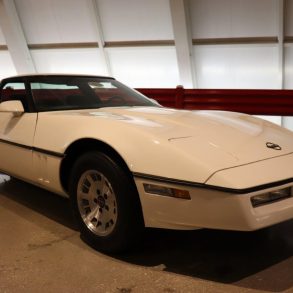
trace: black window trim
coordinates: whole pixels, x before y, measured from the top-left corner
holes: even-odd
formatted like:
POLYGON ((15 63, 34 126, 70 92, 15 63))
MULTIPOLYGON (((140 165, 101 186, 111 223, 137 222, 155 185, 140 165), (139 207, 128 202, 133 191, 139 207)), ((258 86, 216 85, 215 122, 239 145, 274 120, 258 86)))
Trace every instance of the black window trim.
MULTIPOLYGON (((27 113, 35 113, 36 111, 35 105, 31 94, 30 84, 26 78, 22 77, 16 77, 12 78, 2 79, 0 86, 0 90, 1 92, 4 87, 4 86, 10 83, 24 83, 25 89, 25 97, 24 97, 27 101, 27 103, 28 109, 24 111, 27 113)), ((1 95, 0 97, 0 102, 2 102, 1 95)))
MULTIPOLYGON (((38 74, 34 75, 31 75, 17 76, 5 78, 1 80, 0 85, 0 92, 4 86, 8 83, 19 82, 23 82, 25 85, 26 96, 28 104, 29 111, 25 111, 28 113, 38 113, 42 111, 37 111, 32 94, 30 83, 35 82, 41 82, 44 78, 48 78, 53 77, 51 78, 66 77, 76 77, 97 78, 102 78, 106 79, 115 80, 116 79, 112 77, 93 75, 81 75, 67 74, 69 75, 63 74, 38 74)), ((1 96, 0 98, 0 103, 1 101, 1 96)))

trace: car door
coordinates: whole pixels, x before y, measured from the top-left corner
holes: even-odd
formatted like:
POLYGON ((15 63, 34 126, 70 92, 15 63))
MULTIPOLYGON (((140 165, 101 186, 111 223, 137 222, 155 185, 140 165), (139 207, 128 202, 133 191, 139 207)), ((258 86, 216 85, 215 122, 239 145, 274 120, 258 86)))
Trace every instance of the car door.
POLYGON ((0 87, 0 103, 7 101, 18 100, 22 102, 25 111, 21 115, 17 116, 10 112, 0 112, 0 169, 1 171, 10 175, 18 177, 25 180, 33 181, 34 176, 32 168, 32 150, 34 134, 37 120, 37 113, 32 112, 29 106, 28 99, 29 97, 26 90, 25 83, 21 81, 8 81, 0 87))

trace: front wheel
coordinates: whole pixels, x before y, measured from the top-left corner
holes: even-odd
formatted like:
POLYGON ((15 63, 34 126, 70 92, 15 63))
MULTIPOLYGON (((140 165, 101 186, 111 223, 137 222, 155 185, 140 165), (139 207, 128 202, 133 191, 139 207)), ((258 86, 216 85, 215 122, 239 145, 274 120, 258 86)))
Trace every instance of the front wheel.
POLYGON ((72 170, 70 184, 70 194, 74 212, 81 230, 81 234, 93 243, 97 249, 107 252, 117 252, 125 250, 137 243, 141 237, 143 225, 143 220, 139 198, 134 184, 127 174, 118 164, 105 154, 97 152, 91 152, 85 154, 78 158, 72 170))

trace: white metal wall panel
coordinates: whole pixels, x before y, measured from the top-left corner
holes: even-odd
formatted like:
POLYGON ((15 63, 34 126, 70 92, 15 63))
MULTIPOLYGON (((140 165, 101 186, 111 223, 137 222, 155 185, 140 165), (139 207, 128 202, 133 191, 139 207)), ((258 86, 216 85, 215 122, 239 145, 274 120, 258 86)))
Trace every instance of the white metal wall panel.
POLYGON ((285 64, 284 73, 285 71, 284 78, 285 76, 284 81, 285 89, 293 89, 293 44, 286 44, 284 49, 285 55, 285 64))
MULTIPOLYGON (((293 89, 293 44, 286 44, 284 48, 285 61, 284 66, 284 88, 287 89, 293 89)), ((283 117, 282 122, 283 126, 293 131, 293 117, 283 117)), ((293 12, 292 9, 291 12, 293 12)), ((287 28, 288 30, 288 25, 287 28)))
POLYGON ((278 62, 277 45, 219 45, 217 46, 194 46, 194 55, 196 67, 197 83, 199 88, 219 88, 268 89, 278 89, 278 62))
POLYGON ((293 1, 291 0, 286 0, 285 3, 285 10, 284 8, 285 15, 284 19, 285 21, 284 26, 285 36, 293 36, 293 1))
POLYGON ((13 63, 9 53, 8 51, 0 51, 0 80, 6 77, 16 75, 16 71, 13 63))
POLYGON ((192 29, 193 38, 225 38, 236 37, 277 36, 277 0, 197 0, 189 0, 192 29))
MULTIPOLYGON (((285 57, 284 74, 284 88, 287 89, 293 89, 293 44, 286 44, 284 50, 285 57)), ((283 117, 282 120, 282 125, 288 129, 291 129, 289 130, 293 131, 293 117, 283 117)))
POLYGON ((30 44, 77 42, 96 42, 96 29, 91 10, 92 10, 91 1, 81 0, 16 0, 15 2, 23 28, 27 41, 30 44))
POLYGON ((158 87, 167 88, 169 87, 174 88, 179 84, 178 66, 177 65, 175 47, 150 47, 140 48, 134 47, 136 48, 111 48, 107 49, 112 68, 113 76, 130 86, 135 87, 149 87, 160 88, 158 87))
POLYGON ((105 69, 98 51, 98 49, 53 49, 49 50, 31 50, 31 53, 38 72, 41 73, 72 73, 105 75, 105 69))
POLYGON ((1 29, 1 26, 0 29, 0 45, 5 45, 6 43, 5 38, 1 29))
POLYGON ((100 15, 104 33, 105 41, 126 41, 149 40, 165 40, 174 39, 169 4, 169 0, 125 0, 121 1, 117 0, 98 0, 98 4, 100 12, 100 15))
POLYGON ((281 125, 282 123, 282 117, 280 116, 275 116, 259 115, 253 115, 256 117, 269 121, 278 125, 281 125))

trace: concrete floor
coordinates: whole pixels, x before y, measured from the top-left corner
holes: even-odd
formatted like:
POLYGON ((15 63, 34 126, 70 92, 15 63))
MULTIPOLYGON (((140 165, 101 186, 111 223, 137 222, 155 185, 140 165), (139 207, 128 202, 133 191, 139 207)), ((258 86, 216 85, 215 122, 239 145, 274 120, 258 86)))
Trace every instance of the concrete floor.
POLYGON ((262 292, 293 292, 293 220, 256 233, 227 232, 210 230, 185 231, 171 231, 152 229, 146 230, 145 240, 140 250, 118 256, 110 256, 97 252, 82 241, 71 217, 68 201, 52 194, 14 179, 0 175, 0 292, 120 292, 124 293, 135 292, 262 292), (5 177, 8 181, 4 182, 5 177))

